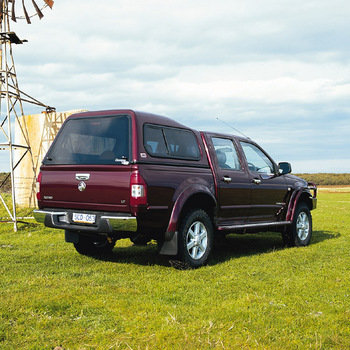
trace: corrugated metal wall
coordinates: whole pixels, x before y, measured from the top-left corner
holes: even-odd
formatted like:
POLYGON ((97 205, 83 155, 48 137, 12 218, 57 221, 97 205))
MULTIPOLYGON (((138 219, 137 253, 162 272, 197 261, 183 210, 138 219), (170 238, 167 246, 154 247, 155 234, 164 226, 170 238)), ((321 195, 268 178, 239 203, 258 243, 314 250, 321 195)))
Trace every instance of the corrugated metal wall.
MULTIPOLYGON (((15 170, 15 187, 16 201, 19 206, 28 207, 32 207, 36 206, 35 189, 35 180, 38 173, 39 173, 41 162, 62 124, 67 117, 74 113, 80 112, 83 110, 73 110, 65 112, 44 113, 32 115, 28 115, 23 117, 28 131, 29 139, 32 155, 32 157, 28 154, 24 157, 18 166, 15 170)), ((15 144, 24 144, 23 136, 19 129, 19 125, 15 125, 15 144)), ((15 151, 15 162, 21 158, 25 150, 18 148, 15 151)))

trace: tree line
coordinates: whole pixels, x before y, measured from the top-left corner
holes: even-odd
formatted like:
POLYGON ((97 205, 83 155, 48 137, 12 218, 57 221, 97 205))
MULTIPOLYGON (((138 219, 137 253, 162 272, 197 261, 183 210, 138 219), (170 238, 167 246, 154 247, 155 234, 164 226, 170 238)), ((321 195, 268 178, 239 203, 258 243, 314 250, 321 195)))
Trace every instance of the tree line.
POLYGON ((326 185, 350 185, 350 173, 314 173, 316 174, 310 173, 302 173, 300 174, 294 174, 297 176, 301 177, 310 182, 312 182, 319 186, 326 185))

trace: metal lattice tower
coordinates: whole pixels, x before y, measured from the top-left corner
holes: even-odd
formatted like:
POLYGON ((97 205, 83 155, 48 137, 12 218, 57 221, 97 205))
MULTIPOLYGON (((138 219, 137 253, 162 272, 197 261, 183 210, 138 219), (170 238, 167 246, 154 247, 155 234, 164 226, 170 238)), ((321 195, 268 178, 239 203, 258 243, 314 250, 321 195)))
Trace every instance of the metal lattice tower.
MULTIPOLYGON (((16 211, 16 201, 14 171, 20 163, 25 157, 30 157, 33 173, 27 175, 32 177, 32 187, 31 196, 35 195, 35 170, 36 166, 33 159, 28 132, 23 110, 23 102, 29 103, 43 107, 49 112, 54 109, 30 96, 19 89, 18 84, 12 49, 13 44, 22 44, 27 41, 19 39, 17 35, 10 30, 10 14, 13 21, 21 17, 16 17, 15 12, 15 0, 0 0, 1 21, 0 44, 1 45, 0 54, 0 140, 5 142, 0 142, 0 150, 7 151, 10 170, 10 172, 0 185, 0 200, 9 215, 8 222, 13 223, 16 232, 18 219, 16 211), (10 179, 11 183, 11 204, 7 203, 4 193, 5 182, 10 179), (23 141, 24 140, 22 144, 14 144, 14 125, 20 130, 23 141), (8 7, 11 2, 11 9, 8 7)), ((30 18, 37 15, 41 18, 43 16, 41 11, 34 1, 32 2, 36 12, 33 16, 29 16, 22 0, 24 14, 24 18, 30 23, 30 18)), ((44 0, 45 4, 43 8, 47 6, 52 7, 54 1, 50 0, 44 0)))

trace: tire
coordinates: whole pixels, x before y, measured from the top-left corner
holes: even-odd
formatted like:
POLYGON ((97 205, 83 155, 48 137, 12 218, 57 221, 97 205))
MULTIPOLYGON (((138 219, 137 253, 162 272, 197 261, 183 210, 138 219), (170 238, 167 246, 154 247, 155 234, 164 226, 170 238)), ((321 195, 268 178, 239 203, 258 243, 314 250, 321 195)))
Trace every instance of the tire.
POLYGON ((298 246, 296 247, 306 246, 310 243, 312 235, 312 217, 310 211, 308 207, 305 203, 301 203, 297 205, 292 223, 292 224, 288 226, 286 230, 283 234, 283 239, 285 244, 289 246, 298 246))
POLYGON ((185 216, 180 225, 180 229, 178 235, 178 259, 190 267, 195 268, 202 266, 206 263, 212 249, 213 243, 213 226, 210 218, 204 210, 197 209, 185 216))
POLYGON ((115 245, 116 241, 115 239, 110 240, 105 237, 101 237, 96 238, 92 237, 88 237, 80 235, 78 243, 74 243, 74 246, 77 252, 83 255, 91 256, 102 255, 106 255, 111 253, 115 245))

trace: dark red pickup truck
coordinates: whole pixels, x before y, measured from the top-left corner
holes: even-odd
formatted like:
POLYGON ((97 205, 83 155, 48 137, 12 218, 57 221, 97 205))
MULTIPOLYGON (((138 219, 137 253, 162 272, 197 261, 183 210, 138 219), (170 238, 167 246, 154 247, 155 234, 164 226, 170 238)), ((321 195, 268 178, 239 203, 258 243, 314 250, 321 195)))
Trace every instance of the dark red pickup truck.
POLYGON ((135 244, 144 244, 153 239, 157 240, 161 254, 174 255, 186 264, 193 267, 201 266, 206 262, 212 249, 214 237, 220 234, 271 231, 281 232, 286 245, 305 246, 310 242, 312 231, 312 220, 310 211, 316 207, 316 187, 297 177, 290 175, 291 167, 289 163, 275 163, 263 149, 249 139, 235 136, 192 130, 166 117, 126 110, 111 110, 74 114, 66 120, 43 161, 37 184, 37 194, 39 209, 35 211, 35 218, 49 227, 64 229, 66 242, 72 242, 79 253, 93 255, 111 251, 117 239, 129 237, 135 244))

